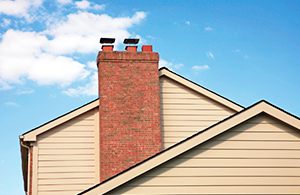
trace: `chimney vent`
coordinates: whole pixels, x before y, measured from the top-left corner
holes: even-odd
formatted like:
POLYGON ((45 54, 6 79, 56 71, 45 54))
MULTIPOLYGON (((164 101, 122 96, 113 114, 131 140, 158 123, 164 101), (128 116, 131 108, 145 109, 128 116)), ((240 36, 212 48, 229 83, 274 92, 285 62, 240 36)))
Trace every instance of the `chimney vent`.
POLYGON ((122 43, 127 44, 138 44, 139 40, 140 39, 127 38, 123 40, 125 41, 122 43))
POLYGON ((101 44, 105 44, 107 45, 102 45, 102 51, 113 51, 113 47, 115 46, 111 45, 112 44, 115 42, 115 38, 100 38, 100 42, 101 44))
POLYGON ((152 45, 143 45, 142 47, 142 51, 145 52, 152 52, 152 45))
POLYGON ((100 43, 103 44, 113 44, 115 42, 115 38, 100 38, 100 43))
POLYGON ((137 46, 126 46, 125 50, 128 51, 137 51, 137 46))
POLYGON ((125 50, 128 51, 137 51, 137 46, 133 46, 137 44, 138 44, 139 40, 140 39, 126 38, 123 43, 125 44, 129 44, 130 45, 126 46, 125 50))

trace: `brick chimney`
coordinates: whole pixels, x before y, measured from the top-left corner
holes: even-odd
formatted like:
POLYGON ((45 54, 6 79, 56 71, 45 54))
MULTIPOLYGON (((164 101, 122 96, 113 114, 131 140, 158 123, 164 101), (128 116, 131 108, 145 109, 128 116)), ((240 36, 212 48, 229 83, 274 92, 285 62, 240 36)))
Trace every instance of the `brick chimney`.
POLYGON ((161 151, 161 135, 160 112, 159 77, 158 66, 159 56, 157 52, 152 52, 152 46, 143 46, 141 52, 137 51, 136 46, 127 46, 125 51, 113 51, 113 47, 104 45, 98 54, 97 61, 99 80, 99 100, 100 128, 100 178, 101 182, 152 156, 161 151))

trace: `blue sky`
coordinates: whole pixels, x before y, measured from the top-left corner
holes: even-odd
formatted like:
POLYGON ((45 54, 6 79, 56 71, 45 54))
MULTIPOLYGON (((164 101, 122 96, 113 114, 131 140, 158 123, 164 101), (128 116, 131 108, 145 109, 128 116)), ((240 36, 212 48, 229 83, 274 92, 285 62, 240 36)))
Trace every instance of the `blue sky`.
POLYGON ((191 1, 128 1, 58 0, 0 0, 0 177, 0 194, 23 194, 23 187, 19 141, 19 135, 51 120, 97 98, 96 56, 101 47, 99 43, 100 37, 116 37, 115 50, 124 50, 123 39, 129 37, 140 37, 140 45, 148 44, 153 45, 153 49, 160 54, 160 66, 166 66, 175 72, 243 106, 247 107, 262 99, 266 100, 299 117, 300 113, 300 92, 299 88, 300 78, 300 37, 300 1, 191 1))

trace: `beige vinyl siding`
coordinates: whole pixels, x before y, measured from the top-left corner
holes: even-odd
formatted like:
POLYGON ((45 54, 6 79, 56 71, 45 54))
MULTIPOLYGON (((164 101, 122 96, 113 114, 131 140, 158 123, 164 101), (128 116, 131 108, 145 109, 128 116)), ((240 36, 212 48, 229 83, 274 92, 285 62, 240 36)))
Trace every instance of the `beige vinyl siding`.
POLYGON ((71 194, 75 194, 88 188, 98 182, 96 173, 97 169, 97 151, 95 147, 98 138, 95 137, 95 130, 98 131, 97 123, 98 121, 98 108, 95 108, 87 112, 44 133, 38 136, 38 154, 37 159, 38 163, 37 176, 37 191, 39 195, 58 194, 62 194, 66 195, 71 194))
POLYGON ((162 135, 163 150, 206 128, 214 124, 235 113, 236 112, 199 93, 194 91, 171 79, 167 77, 161 77, 160 80, 161 106, 162 135))
POLYGON ((116 189, 108 194, 221 194, 300 194, 300 131, 284 124, 279 121, 264 114, 261 114, 225 132, 166 163, 144 174, 116 189))

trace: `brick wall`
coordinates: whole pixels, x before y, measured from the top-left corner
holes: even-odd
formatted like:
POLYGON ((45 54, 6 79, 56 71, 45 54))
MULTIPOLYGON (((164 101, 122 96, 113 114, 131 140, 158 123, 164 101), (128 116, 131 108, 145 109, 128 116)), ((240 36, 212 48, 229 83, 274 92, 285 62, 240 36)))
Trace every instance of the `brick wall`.
POLYGON ((103 181, 116 174, 161 151, 160 105, 159 88, 159 80, 158 63, 159 57, 158 53, 150 51, 145 52, 129 51, 100 51, 98 55, 97 61, 99 77, 99 93, 100 131, 100 180, 103 181))

